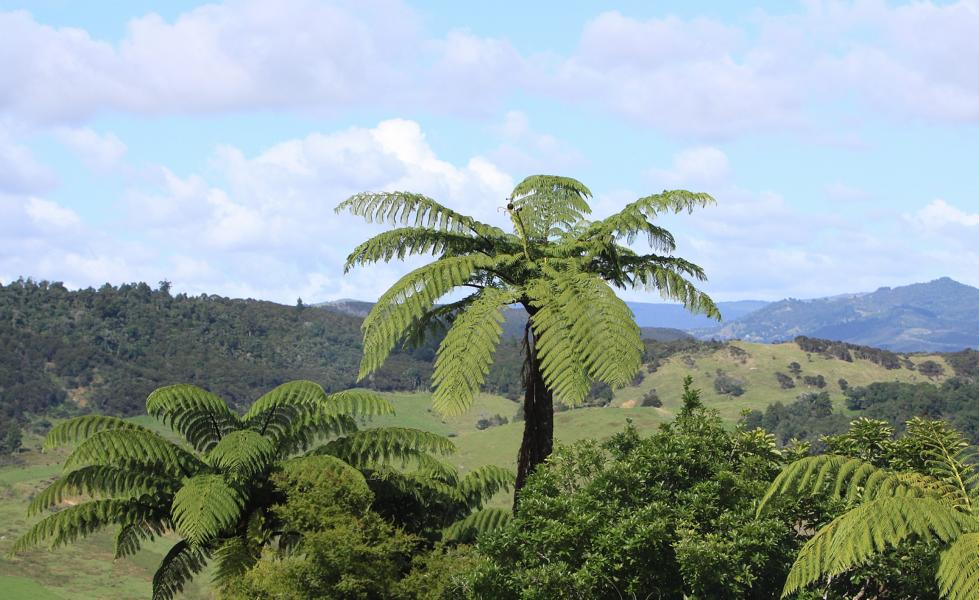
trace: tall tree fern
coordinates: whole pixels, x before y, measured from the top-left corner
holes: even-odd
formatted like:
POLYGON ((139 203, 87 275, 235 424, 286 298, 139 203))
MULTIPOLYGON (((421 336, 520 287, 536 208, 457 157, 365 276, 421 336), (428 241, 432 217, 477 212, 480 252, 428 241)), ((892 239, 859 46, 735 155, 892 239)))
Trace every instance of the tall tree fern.
POLYGON ((455 502, 457 519, 478 510, 491 494, 510 485, 512 474, 484 469, 465 479, 436 457, 454 450, 449 439, 427 432, 405 428, 360 429, 357 424, 365 418, 394 412, 390 403, 376 394, 356 389, 328 395, 320 385, 309 381, 294 381, 279 386, 255 401, 244 415, 235 414, 220 397, 192 385, 173 385, 156 390, 147 398, 147 412, 171 428, 183 441, 174 442, 145 427, 114 417, 85 415, 56 425, 47 436, 46 447, 75 445, 65 462, 65 474, 35 496, 27 511, 32 516, 62 509, 41 519, 14 544, 14 553, 47 541, 54 548, 109 526, 118 526, 116 557, 133 555, 144 541, 174 531, 180 538, 163 559, 153 579, 153 599, 170 599, 211 560, 217 561, 216 574, 219 584, 246 570, 258 560, 263 546, 275 542, 287 544, 293 532, 283 531, 269 507, 284 500, 269 479, 273 473, 293 463, 317 455, 317 467, 333 469, 359 479, 379 481, 397 477, 408 494, 414 485, 436 486, 455 502), (66 500, 84 499, 65 508, 66 500))
POLYGON ((364 353, 360 371, 361 379, 379 368, 397 343, 421 339, 429 329, 450 325, 438 351, 433 380, 435 409, 444 414, 458 414, 469 408, 488 371, 500 338, 503 313, 510 305, 522 305, 529 317, 524 334, 525 429, 518 457, 517 489, 552 450, 554 400, 573 406, 586 398, 593 380, 619 386, 629 382, 640 367, 642 348, 639 330, 627 305, 617 297, 612 288, 657 290, 665 298, 682 302, 688 309, 719 318, 716 305, 691 282, 706 279, 701 267, 672 255, 676 245, 672 234, 653 223, 660 213, 688 211, 714 202, 710 195, 677 190, 640 198, 604 220, 589 221, 589 189, 572 178, 539 175, 528 177, 515 187, 505 206, 513 226, 510 233, 458 213, 425 196, 408 192, 360 193, 339 204, 337 210, 396 227, 357 246, 346 260, 346 269, 417 255, 432 255, 435 260, 403 276, 378 301, 363 323, 364 353), (439 299, 462 288, 472 293, 450 304, 438 305, 439 299), (650 246, 650 253, 639 253, 629 246, 640 237, 650 246))
POLYGON ((910 420, 905 437, 896 441, 881 433, 894 432, 885 423, 861 418, 852 425, 850 434, 827 439, 835 449, 846 451, 848 455, 830 454, 803 458, 785 467, 774 481, 759 506, 760 514, 776 495, 833 497, 845 503, 846 510, 814 533, 801 550, 789 574, 783 590, 783 597, 852 570, 882 553, 906 543, 934 542, 942 549, 935 575, 940 593, 951 600, 967 600, 979 597, 979 514, 976 509, 979 498, 979 470, 976 451, 967 445, 959 434, 940 421, 910 420), (882 447, 887 447, 893 468, 878 465, 883 458, 882 447))

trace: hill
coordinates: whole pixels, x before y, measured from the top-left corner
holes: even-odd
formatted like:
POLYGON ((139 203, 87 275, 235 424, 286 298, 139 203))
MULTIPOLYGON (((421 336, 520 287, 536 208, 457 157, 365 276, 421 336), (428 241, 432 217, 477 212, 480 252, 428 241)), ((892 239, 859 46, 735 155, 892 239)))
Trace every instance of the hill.
POLYGON ((949 278, 942 278, 930 282, 892 288, 884 287, 873 292, 807 300, 788 299, 772 303, 719 327, 701 332, 702 336, 762 342, 774 342, 793 338, 799 335, 838 340, 898 351, 953 352, 969 347, 979 347, 979 289, 959 283, 949 278))

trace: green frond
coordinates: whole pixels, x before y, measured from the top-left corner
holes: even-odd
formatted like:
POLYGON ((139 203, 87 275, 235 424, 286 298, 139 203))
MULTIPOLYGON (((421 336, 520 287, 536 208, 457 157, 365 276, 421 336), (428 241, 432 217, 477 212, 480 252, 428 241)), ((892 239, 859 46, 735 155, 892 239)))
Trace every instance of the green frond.
POLYGON ((276 448, 271 440, 254 431, 248 430, 241 430, 228 433, 211 449, 206 458, 211 465, 228 473, 236 479, 247 480, 267 469, 272 463, 276 455, 276 448))
POLYGON ((791 569, 782 592, 783 597, 804 588, 828 575, 837 575, 862 563, 871 557, 908 539, 951 541, 965 533, 974 531, 979 523, 973 518, 936 499, 921 497, 917 498, 888 496, 871 499, 841 515, 822 528, 804 545, 791 569))
POLYGON ((701 269, 681 259, 664 258, 656 261, 640 262, 626 266, 625 270, 630 277, 633 286, 641 286, 650 291, 657 291, 665 299, 682 303, 688 311, 719 320, 722 316, 716 305, 708 295, 697 289, 695 285, 684 277, 684 274, 691 275, 698 279, 703 280, 705 276, 701 269))
POLYGON ((239 419, 229 408, 223 399, 208 391, 190 384, 178 384, 158 388, 147 397, 146 410, 148 414, 158 419, 183 436, 196 451, 205 452, 218 442, 224 434, 239 427, 239 419))
POLYGON ((152 600, 172 600, 174 596, 182 591, 185 584, 196 574, 203 570, 207 563, 208 554, 204 549, 192 546, 185 539, 175 544, 162 560, 154 575, 152 583, 152 600))
POLYGON ((466 283, 482 270, 495 264, 498 260, 482 255, 444 257, 415 270, 404 276, 382 295, 362 324, 364 336, 364 353, 358 378, 362 379, 380 367, 398 341, 402 339, 410 326, 432 308, 437 300, 453 289, 466 283))
MULTIPOLYGON (((467 254, 487 249, 487 241, 473 235, 420 227, 407 227, 392 230, 377 235, 356 247, 346 260, 344 267, 345 274, 355 267, 381 262, 388 262, 396 258, 400 260, 412 255, 430 254, 434 256, 467 254)), ((493 245, 502 244, 506 246, 506 238, 501 237, 493 240, 493 245)), ((519 251, 519 244, 510 243, 511 250, 519 251)))
POLYGON ((289 478, 300 477, 309 477, 310 473, 323 477, 328 477, 339 474, 348 479, 362 484, 365 489, 367 485, 364 474, 344 460, 328 454, 317 454, 290 459, 281 463, 282 473, 289 478))
POLYGON ((352 196, 338 205, 335 209, 336 213, 345 212, 364 217, 367 222, 399 224, 451 232, 473 231, 481 226, 487 230, 493 229, 469 217, 456 212, 423 195, 406 192, 365 192, 352 196))
POLYGON ((394 461, 404 462, 413 458, 419 453, 440 454, 450 454, 455 448, 454 444, 446 437, 429 432, 416 429, 395 427, 386 427, 363 430, 328 442, 315 450, 315 454, 334 456, 356 467, 367 466, 394 461))
POLYGON ((573 324, 570 315, 564 311, 558 302, 558 294, 550 282, 539 281, 528 287, 528 294, 538 311, 531 317, 534 335, 534 342, 544 380, 556 399, 568 405, 578 404, 586 398, 591 388, 591 384, 583 361, 571 332, 573 324))
POLYGON ((594 224, 588 231, 590 236, 600 236, 609 235, 615 238, 625 238, 630 245, 638 235, 646 235, 649 246, 655 250, 670 252, 675 249, 675 241, 669 232, 651 223, 659 214, 668 212, 677 213, 685 211, 690 212, 695 208, 714 204, 714 200, 710 195, 703 193, 694 193, 683 190, 672 190, 641 198, 627 205, 620 211, 594 224))
POLYGON ((511 470, 494 465, 485 465, 475 469, 460 479, 457 485, 457 489, 471 507, 480 506, 500 491, 509 491, 515 483, 515 475, 511 470))
POLYGON ((187 479, 182 487, 174 496, 172 506, 172 518, 178 532, 195 547, 202 547, 213 539, 221 535, 235 524, 239 518, 244 504, 244 499, 239 491, 227 484, 220 475, 199 475, 187 479))
POLYGON ((34 525, 14 543, 11 552, 18 553, 47 540, 52 548, 69 543, 86 536, 107 526, 137 522, 153 517, 152 510, 137 499, 101 499, 88 501, 61 510, 46 517, 34 525))
POLYGON ((101 431, 112 430, 130 430, 151 431, 144 427, 117 417, 98 415, 86 415, 66 420, 52 427, 45 438, 44 446, 47 450, 66 445, 80 442, 101 431))
POLYGON ((509 212, 517 230, 525 238, 548 238, 554 227, 568 228, 582 220, 583 216, 592 212, 586 200, 592 196, 590 190, 580 182, 572 178, 546 175, 534 175, 526 178, 515 187, 511 195, 512 208, 509 212))
POLYGON ((851 503, 859 500, 887 496, 914 496, 935 495, 934 480, 921 476, 915 477, 881 468, 860 459, 837 455, 818 455, 804 458, 785 466, 772 483, 759 505, 757 514, 761 514, 774 496, 786 494, 796 496, 825 494, 831 497, 842 498, 851 503))
POLYGON ((265 434, 264 421, 275 421, 276 412, 281 411, 291 415, 299 408, 312 405, 323 405, 329 396, 320 384, 307 380, 295 380, 281 384, 263 395, 253 403, 242 417, 242 422, 250 428, 255 429, 261 434, 265 434))
POLYGON ((427 339, 443 337, 459 314, 478 297, 479 293, 475 293, 454 302, 438 305, 427 311, 420 317, 414 320, 408 327, 404 336, 404 348, 420 347, 427 339))
POLYGON ((556 328, 567 328, 576 355, 590 377, 613 386, 626 385, 640 368, 643 350, 639 329, 627 304, 615 295, 612 289, 601 278, 587 273, 566 272, 555 274, 552 278, 555 293, 548 298, 537 298, 532 291, 532 305, 539 309, 532 319, 534 332, 541 340, 539 348, 542 352, 545 380, 551 388, 557 391, 558 383, 549 381, 544 359, 550 349, 546 343, 548 335, 555 335, 556 328))
POLYGON ((412 497, 421 502, 431 501, 429 494, 434 493, 440 495, 446 501, 454 503, 464 501, 456 487, 452 485, 431 477, 427 474, 415 471, 406 471, 387 465, 378 465, 366 469, 368 478, 372 481, 381 481, 397 490, 402 495, 412 497))
POLYGON ((351 419, 332 410, 330 397, 318 383, 305 380, 297 380, 282 384, 262 396, 253 404, 242 418, 243 426, 269 439, 280 454, 286 454, 305 447, 318 437, 357 429, 351 419))
POLYGON ((133 470, 110 465, 90 465, 69 472, 56 480, 35 495, 28 507, 26 514, 30 517, 63 503, 66 498, 79 495, 86 495, 92 498, 131 498, 146 494, 160 493, 168 488, 175 489, 179 482, 175 479, 163 479, 158 472, 133 470))
POLYGON ((512 514, 510 510, 498 508, 488 508, 473 513, 449 526, 443 530, 443 540, 448 542, 465 543, 473 541, 478 535, 499 529, 507 525, 512 520, 512 514))
POLYGON ((158 521, 145 521, 145 520, 126 524, 121 527, 115 541, 115 551, 114 558, 117 559, 133 555, 140 550, 143 540, 153 541, 155 537, 163 535, 166 530, 165 523, 158 521))
POLYGON ((937 571, 937 578, 941 595, 949 600, 970 600, 979 597, 979 533, 968 533, 959 537, 942 553, 937 571))
POLYGON ((170 474, 179 475, 191 474, 205 468, 204 464, 193 454, 149 430, 129 429, 116 430, 110 429, 100 431, 89 437, 76 448, 67 458, 64 466, 65 470, 70 471, 86 465, 138 465, 160 467, 170 474))
POLYGON ((329 395, 326 404, 327 411, 332 414, 346 415, 357 418, 368 418, 376 416, 395 415, 395 409, 392 403, 378 393, 362 389, 349 389, 329 395))
POLYGON ((516 294, 509 290, 494 288, 485 288, 478 296, 457 318, 441 343, 437 353, 432 381, 434 386, 433 403, 435 409, 442 415, 460 415, 471 406, 472 400, 484 382, 502 333, 503 309, 517 299, 516 294))
POLYGON ((226 539, 215 551, 213 557, 215 564, 213 580, 219 586, 223 586, 240 576, 257 563, 260 557, 250 546, 245 538, 240 535, 226 539))

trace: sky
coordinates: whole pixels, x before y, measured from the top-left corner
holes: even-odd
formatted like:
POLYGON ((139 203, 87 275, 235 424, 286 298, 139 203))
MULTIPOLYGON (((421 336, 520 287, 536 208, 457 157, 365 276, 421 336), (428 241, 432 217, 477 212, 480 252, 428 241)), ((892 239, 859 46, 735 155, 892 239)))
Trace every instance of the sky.
MULTIPOLYGON (((572 176, 591 188, 596 219, 650 193, 679 188, 711 193, 717 205, 661 220, 677 236, 677 254, 704 266, 709 278, 702 288, 717 300, 811 298, 949 277, 979 287, 979 2, 580 2, 229 1, 221 4, 44 0, 29 3, 0 0, 0 283, 23 278, 64 282, 69 288, 170 280, 175 291, 309 303, 342 298, 373 299, 417 262, 395 263, 343 274, 343 259, 356 244, 382 229, 332 210, 341 200, 360 191, 405 190, 423 193, 459 211, 503 227, 505 198, 520 179, 536 172, 572 176)), ((659 297, 640 291, 623 293, 627 299, 656 301, 659 297)))

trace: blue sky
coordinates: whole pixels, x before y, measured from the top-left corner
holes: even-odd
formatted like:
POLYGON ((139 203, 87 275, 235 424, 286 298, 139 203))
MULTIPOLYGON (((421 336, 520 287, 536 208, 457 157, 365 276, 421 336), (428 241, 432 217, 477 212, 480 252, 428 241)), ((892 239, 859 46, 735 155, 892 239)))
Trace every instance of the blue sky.
POLYGON ((407 267, 395 264, 343 276, 342 259, 352 246, 378 229, 331 211, 350 193, 371 188, 420 191, 480 218, 503 223, 499 210, 509 189, 525 175, 540 172, 574 175, 592 188, 599 217, 644 194, 672 187, 708 191, 717 199, 716 207, 663 220, 678 235, 678 253, 706 267, 710 279, 704 288, 718 299, 815 297, 948 277, 979 286, 979 70, 979 3, 961 2, 649 3, 532 3, 245 1, 208 4, 189 2, 0 2, 0 282, 25 277, 63 281, 71 287, 168 279, 177 291, 307 302, 345 297, 374 298, 407 267))

